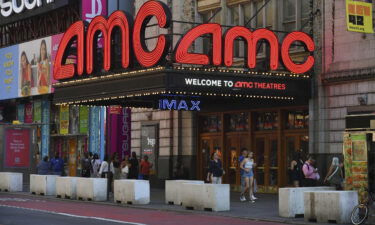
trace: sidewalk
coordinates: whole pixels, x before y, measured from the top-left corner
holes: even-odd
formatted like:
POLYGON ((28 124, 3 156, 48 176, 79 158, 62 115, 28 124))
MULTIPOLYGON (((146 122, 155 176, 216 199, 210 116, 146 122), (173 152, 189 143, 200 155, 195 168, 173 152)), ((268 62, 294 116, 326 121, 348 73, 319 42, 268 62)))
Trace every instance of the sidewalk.
MULTIPOLYGON (((258 199, 254 204, 248 201, 244 202, 239 202, 240 193, 236 192, 231 192, 231 210, 224 212, 199 211, 195 210, 188 210, 181 206, 165 204, 165 193, 164 189, 151 189, 151 203, 147 205, 127 205, 114 203, 112 194, 110 194, 110 200, 105 202, 89 202, 92 203, 108 205, 125 207, 143 209, 153 210, 170 211, 183 213, 200 214, 239 218, 252 220, 276 222, 291 224, 308 224, 313 225, 318 223, 305 222, 303 218, 283 218, 278 216, 278 194, 257 194, 258 199)), ((34 196, 40 198, 46 198, 64 201, 76 201, 83 202, 78 200, 60 199, 53 196, 43 196, 33 195, 29 193, 29 186, 25 184, 23 192, 11 192, 13 193, 5 192, 0 192, 5 194, 5 193, 28 196, 34 196)))

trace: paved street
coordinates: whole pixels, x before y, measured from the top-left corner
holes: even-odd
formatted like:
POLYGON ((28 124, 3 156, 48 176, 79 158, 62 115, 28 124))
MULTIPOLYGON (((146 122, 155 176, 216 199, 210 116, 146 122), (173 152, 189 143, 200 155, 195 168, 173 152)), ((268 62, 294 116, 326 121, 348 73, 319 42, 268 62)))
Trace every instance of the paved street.
POLYGON ((186 212, 173 212, 161 210, 155 210, 131 208, 118 206, 86 202, 70 201, 65 201, 49 198, 43 198, 31 196, 7 194, 0 193, 0 225, 16 225, 20 224, 25 225, 63 225, 67 224, 71 225, 76 224, 106 224, 110 225, 115 224, 135 224, 162 225, 166 224, 175 225, 185 224, 206 225, 212 224, 217 225, 240 225, 244 224, 249 225, 275 225, 280 223, 257 221, 205 214, 194 214, 186 212))

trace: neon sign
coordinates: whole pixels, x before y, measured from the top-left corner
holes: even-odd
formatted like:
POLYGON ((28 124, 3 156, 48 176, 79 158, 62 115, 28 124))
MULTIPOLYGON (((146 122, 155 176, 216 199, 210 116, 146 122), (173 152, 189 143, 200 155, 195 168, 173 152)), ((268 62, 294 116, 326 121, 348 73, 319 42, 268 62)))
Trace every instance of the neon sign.
POLYGON ((179 110, 194 111, 200 111, 200 101, 190 100, 192 101, 178 100, 160 99, 159 102, 159 109, 164 110, 179 110))
MULTIPOLYGON (((111 39, 114 32, 121 32, 121 65, 125 70, 131 66, 131 52, 134 53, 135 58, 140 65, 146 68, 155 66, 164 58, 170 46, 170 42, 168 37, 162 34, 158 36, 156 47, 151 51, 148 50, 145 43, 145 30, 146 26, 152 17, 156 17, 157 23, 160 28, 168 28, 171 23, 171 14, 169 8, 163 3, 159 1, 147 1, 140 9, 132 26, 131 18, 121 11, 117 11, 111 14, 107 20, 101 16, 95 17, 89 25, 86 32, 83 21, 79 21, 75 23, 67 30, 62 39, 56 57, 54 71, 54 79, 59 80, 73 78, 75 74, 82 75, 85 69, 87 74, 93 73, 93 59, 94 55, 93 48, 96 32, 101 31, 103 38, 103 69, 108 72, 111 68, 111 39), (62 63, 67 48, 73 38, 77 38, 77 65, 70 64, 64 65, 62 63)), ((294 73, 304 73, 310 70, 314 64, 314 58, 312 55, 308 56, 305 62, 301 64, 294 63, 290 57, 289 50, 292 44, 297 41, 305 44, 308 52, 312 53, 315 48, 312 38, 303 32, 294 32, 287 34, 282 42, 280 47, 278 39, 274 32, 266 29, 260 29, 252 31, 245 27, 236 26, 231 28, 222 35, 222 25, 214 23, 209 23, 196 26, 189 31, 180 41, 177 45, 174 52, 174 62, 184 64, 207 65, 212 64, 216 66, 224 65, 228 67, 232 66, 233 62, 233 50, 234 40, 238 38, 244 39, 247 46, 247 56, 246 64, 248 68, 256 68, 256 49, 257 43, 261 40, 265 40, 269 43, 270 49, 270 69, 275 70, 279 67, 280 57, 283 63, 288 70, 294 73), (211 55, 194 53, 188 51, 192 43, 198 38, 206 34, 211 35, 213 46, 211 55)))

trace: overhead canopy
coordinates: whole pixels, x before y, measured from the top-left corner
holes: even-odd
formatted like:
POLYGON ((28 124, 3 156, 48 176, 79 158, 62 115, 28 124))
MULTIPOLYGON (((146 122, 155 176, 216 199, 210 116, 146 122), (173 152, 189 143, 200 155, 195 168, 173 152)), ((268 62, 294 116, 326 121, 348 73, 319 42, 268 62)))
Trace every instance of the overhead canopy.
POLYGON ((159 67, 149 69, 98 76, 84 77, 74 80, 61 82, 54 85, 55 89, 54 100, 54 104, 74 104, 97 105, 116 105, 146 107, 157 107, 158 101, 161 97, 173 98, 196 98, 220 100, 230 103, 249 101, 265 102, 266 99, 269 102, 284 104, 292 104, 298 102, 307 102, 310 95, 310 80, 309 76, 286 73, 264 73, 235 70, 206 69, 190 67, 178 67, 170 68, 159 67))

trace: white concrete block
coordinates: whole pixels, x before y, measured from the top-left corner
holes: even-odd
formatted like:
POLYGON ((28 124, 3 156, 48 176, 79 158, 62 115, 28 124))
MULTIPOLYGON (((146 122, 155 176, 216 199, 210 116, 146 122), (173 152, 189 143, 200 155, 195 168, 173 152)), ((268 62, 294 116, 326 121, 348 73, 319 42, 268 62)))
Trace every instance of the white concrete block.
POLYGON ((76 199, 76 191, 77 181, 77 177, 57 177, 56 180, 56 196, 62 198, 76 199))
POLYGON ((114 202, 129 204, 149 204, 150 202, 150 186, 149 181, 145 180, 144 180, 123 179, 125 180, 115 180, 114 185, 114 202))
POLYGON ((186 184, 184 183, 199 184, 203 184, 204 182, 205 181, 193 180, 166 180, 165 183, 165 200, 166 204, 182 205, 182 185, 186 184))
POLYGON ((60 176, 54 175, 39 175, 31 174, 30 177, 30 191, 32 194, 49 195, 55 195, 56 193, 56 178, 60 176))
POLYGON ((230 211, 230 188, 229 184, 196 184, 184 183, 182 186, 182 205, 187 208, 191 208, 199 210, 225 211, 230 211))
POLYGON ((316 222, 321 223, 334 222, 338 224, 343 224, 351 222, 350 218, 352 210, 358 203, 358 195, 357 191, 309 191, 304 193, 304 206, 305 210, 304 217, 305 221, 316 220, 316 222))
POLYGON ((77 199, 87 200, 98 201, 106 201, 107 199, 107 179, 105 178, 77 178, 76 191, 77 199))
POLYGON ((21 192, 23 187, 23 175, 22 173, 6 172, 0 172, 0 191, 15 192, 21 192))
POLYGON ((333 190, 336 188, 332 187, 299 187, 297 188, 279 188, 279 216, 282 217, 293 218, 297 216, 298 215, 303 215, 305 210, 304 209, 304 195, 303 193, 307 191, 316 191, 333 190))

